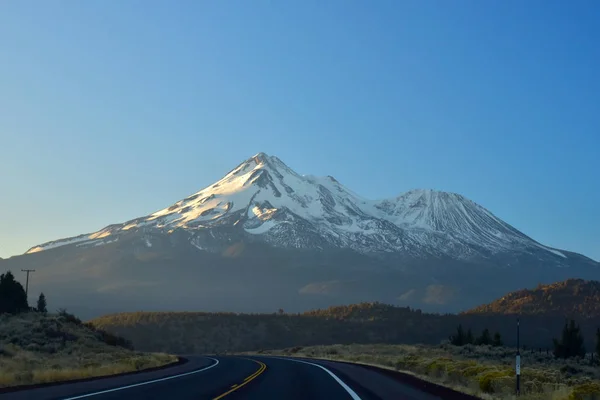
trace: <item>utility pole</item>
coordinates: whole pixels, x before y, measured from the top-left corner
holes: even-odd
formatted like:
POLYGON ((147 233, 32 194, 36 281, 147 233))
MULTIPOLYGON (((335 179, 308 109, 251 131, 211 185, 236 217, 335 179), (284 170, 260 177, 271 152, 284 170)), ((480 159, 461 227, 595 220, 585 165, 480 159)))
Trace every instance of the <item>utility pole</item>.
POLYGON ((516 395, 519 396, 520 394, 520 322, 518 317, 517 319, 517 344, 516 365, 516 395))
POLYGON ((23 269, 20 271, 25 272, 26 272, 27 276, 26 281, 26 296, 28 296, 28 288, 29 276, 30 272, 35 272, 35 270, 29 269, 23 269))

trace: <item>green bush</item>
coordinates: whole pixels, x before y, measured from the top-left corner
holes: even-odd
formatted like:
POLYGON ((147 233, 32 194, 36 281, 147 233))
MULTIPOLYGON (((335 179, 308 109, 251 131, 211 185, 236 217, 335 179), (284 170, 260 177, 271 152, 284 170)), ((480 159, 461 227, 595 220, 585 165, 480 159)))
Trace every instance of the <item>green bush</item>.
POLYGON ((395 369, 400 370, 406 369, 410 370, 415 368, 418 364, 419 358, 413 355, 407 355, 397 360, 397 361, 395 365, 395 369))
POLYGON ((485 365, 477 364, 473 364, 475 365, 469 365, 462 369, 462 375, 466 377, 474 377, 479 375, 491 369, 492 367, 485 365))
POLYGON ((589 382, 574 387, 572 392, 568 400, 600 400, 600 384, 596 382, 589 382))
POLYGON ((479 376, 479 387, 482 392, 487 393, 493 393, 495 387, 494 383, 508 377, 514 375, 513 371, 508 369, 504 370, 495 370, 487 371, 483 373, 479 376))
POLYGON ((449 366, 452 362, 452 360, 448 358, 441 358, 433 361, 427 365, 427 373, 430 375, 439 376, 447 372, 449 366))

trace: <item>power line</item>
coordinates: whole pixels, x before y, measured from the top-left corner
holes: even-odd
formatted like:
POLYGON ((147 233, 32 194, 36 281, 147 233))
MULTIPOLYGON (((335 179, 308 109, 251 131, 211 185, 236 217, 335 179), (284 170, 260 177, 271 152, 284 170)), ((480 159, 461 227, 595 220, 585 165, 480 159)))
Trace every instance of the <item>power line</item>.
POLYGON ((30 272, 35 272, 35 270, 31 269, 23 269, 20 271, 28 273, 27 274, 26 283, 26 296, 28 296, 28 290, 29 276, 30 272))

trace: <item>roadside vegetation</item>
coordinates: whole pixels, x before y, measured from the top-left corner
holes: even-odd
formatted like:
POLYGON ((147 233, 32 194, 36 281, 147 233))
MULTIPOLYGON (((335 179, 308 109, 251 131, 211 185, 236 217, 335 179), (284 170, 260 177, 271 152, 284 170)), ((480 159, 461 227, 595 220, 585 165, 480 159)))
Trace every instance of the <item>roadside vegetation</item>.
POLYGON ((134 351, 131 342, 85 323, 65 310, 60 310, 54 314, 48 314, 46 307, 46 298, 41 293, 36 308, 29 308, 23 288, 10 273, 0 275, 0 374, 0 388, 15 386, 95 377, 134 371, 161 366, 177 361, 177 357, 160 353, 146 353, 134 351))
MULTIPOLYGON (((172 351, 193 351, 203 353, 241 353, 280 354, 361 362, 410 373, 439 384, 487 399, 512 399, 515 395, 516 319, 512 316, 459 316, 424 314, 419 311, 377 303, 364 303, 296 314, 287 314, 282 310, 269 314, 204 313, 132 313, 107 316, 93 321, 94 325, 124 336, 153 350, 172 351), (406 344, 407 340, 436 340, 438 344, 406 344), (482 324, 487 321, 492 321, 492 328, 482 324)), ((587 320, 589 337, 574 320, 560 318, 544 326, 545 316, 521 318, 521 398, 528 400, 600 400, 600 329, 591 325, 595 320, 587 320), (545 336, 538 335, 536 342, 530 339, 543 328, 545 336)))
MULTIPOLYGON (((500 333, 491 334, 487 328, 475 336, 470 328, 465 329, 460 324, 446 342, 437 346, 417 345, 364 344, 294 347, 281 350, 261 350, 258 354, 316 358, 368 364, 415 375, 425 380, 485 399, 515 399, 516 385, 515 357, 518 349, 504 347, 500 333)), ((583 337, 580 328, 573 319, 565 322, 561 335, 553 340, 553 350, 521 350, 521 371, 520 398, 527 400, 600 400, 600 327, 596 332, 596 344, 593 353, 586 353, 583 337)))
MULTIPOLYGON (((459 315, 428 314, 408 307, 398 307, 375 302, 332 307, 327 309, 291 314, 281 309, 273 313, 253 314, 190 312, 140 312, 109 315, 84 323, 64 310, 48 315, 45 295, 40 295, 36 308, 28 307, 22 288, 11 276, 2 275, 0 282, 0 318, 0 387, 40 382, 82 378, 137 370, 166 364, 176 360, 175 356, 135 352, 133 346, 140 350, 173 353, 233 353, 248 352, 310 357, 366 363, 416 375, 424 379, 487 399, 511 399, 515 397, 516 318, 513 314, 466 313, 459 315)), ((600 400, 600 318, 584 318, 581 325, 558 314, 536 313, 521 317, 521 398, 527 400, 600 400)), ((569 310, 577 298, 561 298, 560 305, 569 310)), ((595 310, 597 305, 591 304, 589 310, 595 310)))
MULTIPOLYGON (((264 350, 257 353, 265 355, 279 355, 347 361, 378 366, 415 375, 425 380, 485 399, 515 399, 515 357, 516 349, 490 345, 476 345, 470 344, 459 346, 446 343, 438 346, 415 345, 364 344, 296 347, 279 350, 264 350)), ((551 353, 523 353, 521 372, 521 395, 518 399, 529 400, 584 400, 600 399, 600 368, 596 365, 590 365, 590 360, 578 358, 562 359, 557 358, 551 353)))

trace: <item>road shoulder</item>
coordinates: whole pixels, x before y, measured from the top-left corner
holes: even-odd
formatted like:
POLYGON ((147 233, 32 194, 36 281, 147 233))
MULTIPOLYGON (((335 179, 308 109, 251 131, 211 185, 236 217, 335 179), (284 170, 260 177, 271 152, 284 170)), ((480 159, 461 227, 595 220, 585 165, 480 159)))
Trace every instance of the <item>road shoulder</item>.
POLYGON ((437 384, 421 379, 413 375, 373 365, 343 361, 301 357, 275 356, 277 358, 296 360, 302 360, 321 365, 330 370, 351 387, 355 388, 358 393, 363 393, 368 398, 372 397, 379 398, 395 398, 429 400, 481 400, 480 398, 437 384))
POLYGON ((47 398, 67 397, 85 393, 97 392, 104 390, 132 385, 137 385, 145 382, 163 379, 173 376, 178 376, 205 368, 215 363, 212 359, 203 357, 188 357, 186 356, 176 363, 151 369, 119 374, 96 377, 80 380, 63 381, 17 387, 10 387, 4 392, 0 392, 3 399, 18 400, 24 399, 38 398, 36 396, 47 398))

